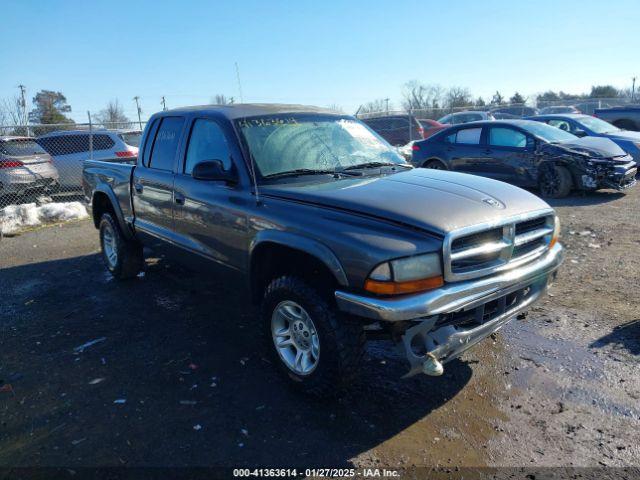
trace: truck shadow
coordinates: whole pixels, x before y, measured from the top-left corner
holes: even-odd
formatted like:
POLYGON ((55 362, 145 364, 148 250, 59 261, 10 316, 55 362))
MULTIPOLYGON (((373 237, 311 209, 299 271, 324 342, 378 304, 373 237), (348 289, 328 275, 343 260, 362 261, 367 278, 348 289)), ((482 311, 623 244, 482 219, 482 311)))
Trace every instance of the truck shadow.
POLYGON ((624 348, 634 355, 640 355, 640 318, 621 325, 615 326, 612 332, 589 344, 591 348, 601 348, 613 344, 624 348))
POLYGON ((347 393, 334 399, 313 400, 291 390, 263 354, 261 329, 239 283, 171 266, 162 261, 149 261, 145 275, 128 282, 117 282, 105 271, 98 254, 3 269, 8 286, 0 312, 4 339, 0 380, 12 387, 0 395, 3 434, 0 444, 0 465, 171 466, 349 466, 356 456, 383 443, 424 418, 458 394, 471 379, 471 366, 460 361, 452 361, 441 378, 419 376, 401 381, 405 366, 389 346, 377 342, 370 348, 360 377, 347 393))

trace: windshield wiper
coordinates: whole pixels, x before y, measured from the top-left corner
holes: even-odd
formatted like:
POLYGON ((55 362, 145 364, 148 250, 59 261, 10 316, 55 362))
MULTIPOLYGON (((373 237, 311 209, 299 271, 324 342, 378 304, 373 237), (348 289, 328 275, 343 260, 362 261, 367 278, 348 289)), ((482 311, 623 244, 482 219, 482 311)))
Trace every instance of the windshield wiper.
POLYGON ((331 174, 335 174, 340 173, 333 170, 321 170, 313 169, 301 168, 292 170, 275 173, 264 176, 263 178, 267 179, 280 178, 284 177, 306 175, 331 174))
POLYGON ((399 166, 409 168, 411 168, 411 166, 407 164, 394 163, 390 162, 369 162, 365 163, 348 166, 340 170, 340 172, 344 171, 360 169, 369 168, 375 168, 389 166, 394 166, 392 167, 399 166))

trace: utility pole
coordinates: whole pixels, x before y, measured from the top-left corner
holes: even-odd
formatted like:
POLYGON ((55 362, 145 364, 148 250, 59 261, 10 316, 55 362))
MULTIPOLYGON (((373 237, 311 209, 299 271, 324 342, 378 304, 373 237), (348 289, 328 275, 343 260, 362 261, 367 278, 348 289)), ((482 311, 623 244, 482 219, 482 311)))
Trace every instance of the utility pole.
POLYGON ((17 86, 20 90, 21 94, 20 106, 22 110, 22 126, 26 126, 27 122, 26 103, 25 94, 26 96, 26 87, 22 84, 21 84, 17 86))
POLYGON ((631 98, 632 104, 635 100, 635 88, 636 76, 632 77, 632 87, 631 98))
POLYGON ((385 98, 384 101, 385 99, 386 107, 386 114, 388 117, 389 113, 389 98, 385 98))
POLYGON ((140 130, 142 130, 141 115, 141 109, 139 105, 139 96, 136 96, 132 99, 136 102, 137 112, 139 123, 140 130))
POLYGON ((240 102, 243 103, 243 99, 242 88, 241 83, 239 69, 238 64, 239 63, 235 62, 235 66, 237 78, 238 86, 239 90, 240 102))
POLYGON ((166 111, 167 110, 166 105, 165 97, 163 95, 161 98, 161 103, 163 107, 163 111, 166 111))

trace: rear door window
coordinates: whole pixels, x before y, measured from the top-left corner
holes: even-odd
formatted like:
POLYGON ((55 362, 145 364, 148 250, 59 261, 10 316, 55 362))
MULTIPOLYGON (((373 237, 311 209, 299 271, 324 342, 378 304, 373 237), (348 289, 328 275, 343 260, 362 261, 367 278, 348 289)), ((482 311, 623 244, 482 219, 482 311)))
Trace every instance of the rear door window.
POLYGON ((149 162, 149 167, 155 169, 168 171, 172 171, 177 151, 184 122, 183 117, 164 117, 156 134, 149 162))
POLYGON ((112 138, 108 135, 102 134, 93 134, 93 150, 108 150, 114 147, 115 143, 112 138))
POLYGON ((460 144, 476 145, 480 144, 480 140, 481 136, 482 128, 466 128, 466 129, 457 130, 455 143, 460 144))
POLYGON ((89 134, 72 134, 68 135, 57 135, 41 138, 37 140, 50 155, 57 156, 67 155, 81 153, 89 151, 89 134))
POLYGON ((510 128, 492 127, 489 133, 489 143, 491 146, 495 146, 515 148, 525 148, 527 145, 527 138, 525 134, 516 130, 510 128))

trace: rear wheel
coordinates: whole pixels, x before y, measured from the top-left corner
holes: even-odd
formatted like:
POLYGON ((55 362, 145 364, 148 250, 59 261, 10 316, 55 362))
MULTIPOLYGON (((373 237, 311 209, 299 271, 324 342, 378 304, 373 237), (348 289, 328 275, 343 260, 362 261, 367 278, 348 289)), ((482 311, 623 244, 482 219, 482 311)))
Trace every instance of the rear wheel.
POLYGON ((541 167, 539 182, 539 188, 543 197, 550 198, 561 198, 567 196, 571 191, 573 184, 571 174, 567 168, 563 166, 550 164, 546 164, 541 167))
POLYGON ((107 268, 116 279, 126 279, 134 277, 140 272, 143 266, 143 254, 142 247, 138 242, 125 238, 114 218, 108 213, 104 213, 101 218, 99 226, 101 248, 103 260, 107 268))
POLYGON ((283 276, 272 281, 267 288, 262 303, 261 314, 268 346, 274 360, 293 386, 307 393, 318 396, 332 395, 340 390, 356 373, 364 350, 364 331, 361 325, 344 318, 340 318, 334 308, 320 291, 299 278, 291 276, 283 276))
POLYGON ((425 168, 439 170, 447 170, 447 168, 445 164, 438 160, 429 160, 422 166, 425 168))

